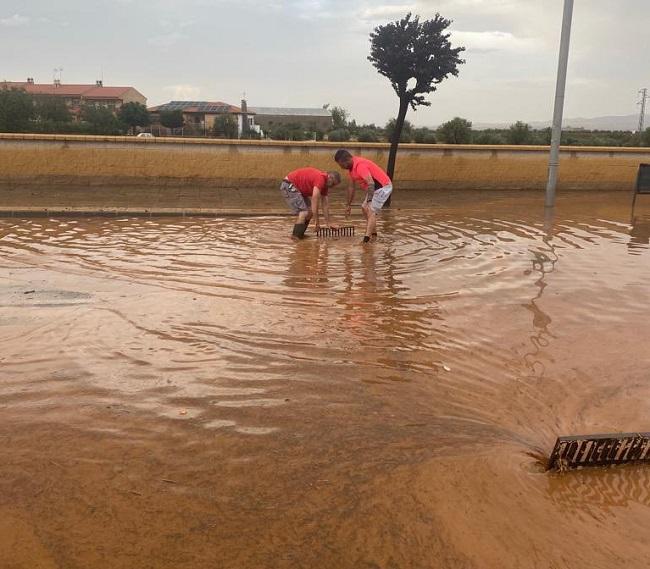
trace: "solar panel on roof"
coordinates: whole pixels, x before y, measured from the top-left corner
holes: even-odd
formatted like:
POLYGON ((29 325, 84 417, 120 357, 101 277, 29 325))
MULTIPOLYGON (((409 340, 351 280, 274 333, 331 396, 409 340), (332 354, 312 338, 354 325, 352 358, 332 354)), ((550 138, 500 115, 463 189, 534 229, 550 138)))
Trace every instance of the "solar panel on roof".
POLYGON ((169 111, 172 110, 183 110, 192 108, 194 112, 226 113, 232 108, 228 105, 219 104, 203 101, 172 101, 160 106, 159 110, 169 111))

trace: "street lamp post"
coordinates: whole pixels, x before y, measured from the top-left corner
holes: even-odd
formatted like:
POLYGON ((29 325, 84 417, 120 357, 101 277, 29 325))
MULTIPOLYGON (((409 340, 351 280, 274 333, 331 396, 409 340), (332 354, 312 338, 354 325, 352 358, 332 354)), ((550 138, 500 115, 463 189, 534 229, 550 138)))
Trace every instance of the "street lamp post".
POLYGON ((555 194, 559 164, 559 149, 561 138, 563 109, 570 39, 573 4, 573 0, 564 0, 564 8, 561 35, 555 99, 551 142, 547 183, 546 190, 545 207, 553 207, 555 204, 555 194))

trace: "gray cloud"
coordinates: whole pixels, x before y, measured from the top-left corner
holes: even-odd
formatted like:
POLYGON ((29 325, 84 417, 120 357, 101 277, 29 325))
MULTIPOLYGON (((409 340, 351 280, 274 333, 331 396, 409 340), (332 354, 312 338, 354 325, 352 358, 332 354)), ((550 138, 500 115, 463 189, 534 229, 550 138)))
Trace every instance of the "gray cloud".
MULTIPOLYGON (((366 58, 369 50, 368 35, 374 27, 413 11, 425 19, 437 12, 452 20, 452 42, 467 47, 459 77, 446 80, 430 98, 432 107, 409 113, 408 118, 417 124, 435 125, 456 115, 478 122, 549 119, 552 108, 563 0, 389 0, 385 1, 287 0, 102 0, 91 2, 80 0, 2 0, 0 44, 3 53, 20 49, 20 58, 3 59, 2 79, 22 79, 33 75, 37 81, 50 81, 54 67, 65 67, 64 82, 93 82, 103 69, 105 84, 132 84, 147 96, 152 106, 185 94, 237 104, 245 90, 252 106, 320 106, 327 102, 346 107, 359 122, 384 123, 397 112, 397 101, 388 81, 377 74, 366 58), (58 22, 68 22, 64 34, 58 22)), ((565 116, 587 116, 635 113, 638 88, 650 85, 647 63, 649 17, 645 0, 628 0, 616 3, 592 0, 575 5, 565 116)))
POLYGON ((153 46, 163 48, 168 48, 177 44, 182 40, 186 38, 187 36, 177 31, 173 31, 168 33, 155 36, 148 39, 148 43, 153 46))
POLYGON ((24 26, 28 24, 30 20, 30 18, 21 15, 16 13, 11 16, 3 18, 0 18, 0 25, 7 27, 19 27, 24 26))
POLYGON ((163 89, 170 98, 172 100, 200 100, 201 91, 200 87, 187 84, 181 84, 177 85, 173 85, 165 86, 163 89))
POLYGON ((403 17, 407 13, 417 11, 417 5, 413 3, 414 4, 390 4, 370 6, 361 9, 358 13, 361 19, 373 22, 380 23, 403 17))

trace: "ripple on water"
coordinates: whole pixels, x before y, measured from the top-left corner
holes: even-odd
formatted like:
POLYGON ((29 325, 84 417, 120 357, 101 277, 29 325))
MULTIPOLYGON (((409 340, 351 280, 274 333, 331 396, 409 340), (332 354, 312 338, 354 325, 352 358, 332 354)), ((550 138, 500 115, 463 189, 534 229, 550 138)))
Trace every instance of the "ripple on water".
MULTIPOLYGON (((382 223, 380 241, 365 248, 353 239, 289 241, 289 220, 273 218, 0 220, 0 262, 5 268, 0 286, 0 364, 9 379, 0 384, 0 397, 34 421, 56 410, 74 418, 73 406, 107 408, 127 426, 129 416, 151 416, 190 437, 212 432, 213 439, 245 435, 252 446, 256 435, 274 435, 263 441, 300 439, 301 452, 314 461, 336 457, 331 467, 386 475, 396 465, 424 464, 428 459, 467 460, 482 454, 491 458, 473 463, 477 473, 505 475, 512 491, 528 495, 539 512, 556 506, 601 517, 648 501, 628 470, 558 479, 535 471, 529 452, 543 454, 556 435, 579 431, 636 430, 649 414, 650 386, 646 376, 648 360, 638 341, 648 335, 650 221, 639 218, 629 225, 619 213, 590 215, 582 202, 552 221, 498 204, 487 206, 485 212, 449 206, 429 212, 389 214, 382 223), (73 370, 57 379, 59 370, 73 370)), ((489 496, 501 508, 515 508, 515 498, 489 496)), ((499 484, 485 482, 489 492, 499 484)))
MULTIPOLYGON (((579 329, 620 328, 636 321, 635 315, 648 308, 648 264, 640 265, 638 255, 649 251, 643 240, 643 219, 631 226, 616 219, 593 218, 573 212, 549 225, 543 219, 500 211, 492 215, 445 213, 396 214, 385 220, 380 242, 362 249, 355 240, 309 240, 296 244, 287 239, 287 221, 274 218, 154 219, 0 220, 0 260, 28 275, 15 274, 3 282, 2 337, 8 369, 41 374, 64 359, 72 359, 85 370, 84 381, 136 405, 138 394, 159 401, 161 417, 173 397, 184 397, 199 410, 261 408, 271 416, 284 402, 283 395, 297 391, 304 400, 312 394, 346 393, 351 382, 380 386, 403 384, 400 396, 388 405, 399 413, 421 412, 467 417, 517 430, 553 412, 555 396, 547 385, 559 386, 557 361, 566 356, 563 347, 576 338, 585 343, 579 329), (17 309, 30 305, 41 311, 36 322, 17 309), (278 390, 278 397, 259 397, 269 385, 278 390)), ((370 406, 373 398, 357 400, 358 391, 351 390, 353 405, 370 406)), ((550 424, 540 429, 547 437, 554 427, 550 424)), ((533 440, 535 429, 524 428, 533 440)))
MULTIPOLYGON (((109 367, 124 359, 125 378, 132 366, 150 366, 166 375, 196 372, 195 381, 204 381, 208 373, 235 368, 243 381, 262 368, 279 367, 279 380, 288 376, 287 369, 327 357, 331 361, 360 363, 372 375, 396 364, 396 378, 436 377, 438 387, 451 382, 448 393, 457 392, 461 407, 471 406, 460 393, 483 392, 488 385, 506 383, 502 367, 513 355, 493 344, 501 334, 487 323, 478 331, 464 326, 465 316, 484 304, 501 305, 499 317, 513 308, 517 318, 529 318, 527 311, 543 314, 535 303, 544 294, 545 278, 564 286, 563 294, 572 294, 567 282, 581 275, 570 315, 577 322, 597 314, 601 323, 622 324, 648 300, 642 293, 634 303, 613 277, 618 269, 599 260, 599 253, 625 244, 628 226, 607 220, 565 219, 546 232, 543 222, 521 219, 462 217, 417 214, 390 221, 388 238, 361 251, 350 239, 333 242, 311 240, 295 245, 285 239, 285 222, 271 218, 256 220, 256 232, 249 232, 251 219, 159 220, 133 218, 2 222, 2 258, 20 258, 47 271, 55 270, 77 279, 111 279, 125 294, 125 300, 99 299, 94 310, 110 310, 115 315, 91 313, 67 322, 67 332, 77 343, 86 343, 94 359, 109 367), (439 357, 451 362, 456 358, 454 378, 439 378, 439 357), (610 311, 598 296, 586 294, 587 290, 606 290, 618 309, 610 311), (487 347, 467 360, 469 336, 487 347), (581 256, 577 272, 570 251, 591 247, 591 254, 581 256), (574 270, 556 270, 554 266, 571 263, 574 270), (116 351, 114 338, 120 338, 120 348, 116 351)), ((91 292, 37 288, 27 304, 55 305, 90 300, 91 292), (60 302, 38 301, 52 297, 60 302)), ((539 315, 539 323, 553 321, 539 315)))

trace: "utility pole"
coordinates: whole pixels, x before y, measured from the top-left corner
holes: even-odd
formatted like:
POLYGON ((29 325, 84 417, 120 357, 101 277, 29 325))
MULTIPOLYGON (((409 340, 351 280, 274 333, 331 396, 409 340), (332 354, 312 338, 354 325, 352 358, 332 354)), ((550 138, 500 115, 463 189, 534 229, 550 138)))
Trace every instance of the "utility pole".
POLYGON ((553 207, 555 204, 555 191, 557 183, 557 174, 559 167, 559 149, 561 137, 564 97, 568 59, 572 17, 573 5, 573 0, 564 0, 564 6, 557 77, 552 132, 548 174, 545 202, 545 207, 553 207))
POLYGON ((641 107, 639 118, 638 133, 640 134, 644 131, 645 110, 646 100, 650 97, 647 93, 648 89, 644 88, 638 91, 641 96, 641 100, 638 103, 641 107))

